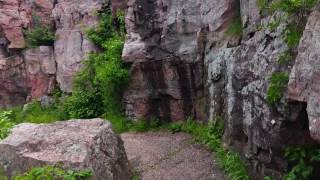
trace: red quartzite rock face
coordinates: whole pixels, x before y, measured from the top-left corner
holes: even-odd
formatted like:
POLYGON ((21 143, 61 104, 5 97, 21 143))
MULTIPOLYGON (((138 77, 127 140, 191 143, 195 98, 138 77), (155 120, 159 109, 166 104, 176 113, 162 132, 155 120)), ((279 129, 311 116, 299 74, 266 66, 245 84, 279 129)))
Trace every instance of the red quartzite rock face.
MULTIPOLYGON (((98 21, 97 12, 100 11, 104 3, 108 4, 108 1, 100 0, 81 1, 71 0, 59 0, 54 2, 51 0, 33 0, 35 1, 24 0, 20 1, 16 0, 8 0, 4 1, 0 1, 0 60, 1 64, 0 73, 0 107, 9 107, 21 105, 33 99, 37 99, 50 93, 57 84, 65 92, 72 92, 72 82, 75 75, 82 67, 82 61, 86 59, 87 54, 98 50, 98 48, 85 37, 84 28, 93 27, 98 21), (26 46, 25 40, 23 34, 23 29, 32 28, 39 19, 42 24, 54 25, 56 33, 56 38, 53 47, 40 47, 33 49, 24 50, 26 46)), ((118 1, 113 10, 126 8, 125 1, 118 1)))
POLYGON ((127 157, 125 151, 123 143, 120 137, 113 132, 111 124, 101 119, 93 119, 89 120, 74 120, 54 123, 49 125, 41 124, 29 124, 27 123, 18 125, 13 129, 11 134, 7 138, 0 142, 0 166, 8 177, 25 172, 33 167, 39 167, 45 165, 53 165, 60 164, 63 168, 77 170, 81 170, 88 169, 92 170, 93 175, 92 180, 101 180, 105 179, 112 180, 127 180, 131 179, 131 174, 127 157))
POLYGON ((232 9, 233 5, 233 1, 213 1, 203 0, 199 1, 187 0, 178 0, 174 1, 162 0, 153 1, 143 0, 129 0, 126 21, 128 35, 123 52, 123 58, 125 62, 133 64, 131 70, 131 82, 124 96, 124 102, 127 115, 134 119, 138 119, 148 117, 156 117, 161 119, 177 121, 185 119, 189 116, 204 118, 206 115, 206 99, 204 96, 204 55, 206 41, 210 41, 210 38, 214 33, 219 34, 221 29, 227 25, 233 15, 232 9))
POLYGON ((51 13, 53 6, 53 2, 50 0, 20 1, 18 0, 6 0, 4 1, 0 1, 0 28, 4 32, 5 38, 9 41, 8 48, 11 49, 22 49, 26 46, 22 31, 24 28, 28 28, 32 22, 33 16, 38 16, 40 20, 47 21, 45 22, 50 23, 50 19, 51 13))
POLYGON ((320 12, 316 9, 309 17, 308 21, 298 48, 298 53, 295 64, 291 73, 289 85, 288 90, 288 96, 292 99, 298 101, 305 102, 307 105, 307 110, 309 121, 309 128, 312 138, 316 140, 320 143, 320 50, 320 38, 319 40, 320 32, 319 33, 320 25, 320 12))
POLYGON ((55 83, 55 75, 56 71, 52 47, 41 47, 21 52, 26 46, 25 40, 23 34, 23 30, 32 27, 36 17, 41 22, 47 24, 51 24, 51 12, 53 8, 53 2, 49 0, 21 1, 15 0, 6 0, 4 1, 0 1, 0 72, 0 107, 10 107, 24 104, 27 100, 31 100, 33 98, 38 98, 48 93, 53 87, 55 83))
POLYGON ((41 46, 34 49, 30 49, 24 52, 24 57, 16 56, 0 60, 0 86, 2 87, 0 91, 0 106, 7 107, 20 105, 25 103, 27 99, 36 99, 41 97, 46 94, 50 93, 53 89, 55 84, 55 80, 56 66, 53 55, 53 51, 52 47, 45 46, 41 46))
POLYGON ((84 32, 85 28, 92 27, 98 22, 97 12, 101 10, 104 0, 75 1, 65 0, 59 0, 56 5, 52 13, 57 28, 56 33, 57 38, 54 45, 56 62, 57 62, 57 81, 61 89, 66 92, 71 92, 73 79, 76 73, 80 70, 82 66, 81 62, 85 59, 87 54, 98 50, 93 43, 88 40, 85 36, 84 32))

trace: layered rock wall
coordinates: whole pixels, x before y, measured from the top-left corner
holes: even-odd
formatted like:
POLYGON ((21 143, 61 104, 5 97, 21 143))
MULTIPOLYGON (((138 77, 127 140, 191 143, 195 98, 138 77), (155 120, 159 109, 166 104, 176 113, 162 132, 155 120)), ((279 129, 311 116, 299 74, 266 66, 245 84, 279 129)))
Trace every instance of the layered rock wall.
POLYGON ((101 10, 104 4, 108 5, 109 1, 97 0, 84 1, 60 0, 56 1, 48 0, 34 0, 36 1, 24 0, 20 1, 16 0, 0 1, 0 79, 0 107, 10 107, 20 105, 48 94, 57 86, 65 92, 71 92, 73 78, 82 66, 81 62, 85 59, 88 53, 99 50, 85 37, 84 30, 87 28, 92 27, 98 22, 97 12, 101 10), (55 43, 49 47, 41 47, 30 49, 27 47, 23 31, 34 27, 36 23, 45 24, 54 28, 55 34, 55 43))
POLYGON ((128 10, 126 19, 127 25, 128 36, 123 53, 123 58, 125 62, 132 64, 131 72, 132 80, 130 85, 124 96, 124 101, 127 115, 134 119, 139 119, 145 117, 153 117, 168 120, 183 120, 190 116, 195 116, 201 118, 205 118, 207 109, 206 108, 207 100, 205 88, 205 76, 206 70, 204 67, 204 57, 206 50, 206 43, 220 37, 216 35, 222 31, 234 15, 233 8, 235 5, 232 0, 222 1, 208 1, 204 0, 198 1, 186 0, 170 1, 162 1, 132 0, 128 2, 128 10))
POLYGON ((236 149, 248 160, 253 178, 262 179, 266 176, 274 177, 278 179, 284 174, 288 166, 283 154, 286 147, 293 145, 315 144, 315 140, 319 140, 319 106, 317 74, 318 68, 317 58, 318 36, 319 12, 313 12, 310 16, 302 40, 299 45, 297 59, 290 62, 286 65, 279 65, 278 60, 288 49, 283 37, 287 21, 281 22, 277 28, 270 28, 269 23, 282 16, 280 12, 270 15, 260 10, 255 0, 228 1, 224 0, 171 1, 167 0, 150 1, 146 0, 129 0, 126 20, 128 35, 123 53, 123 58, 125 62, 132 64, 131 73, 131 82, 124 96, 126 114, 133 119, 149 117, 175 121, 184 120, 190 117, 206 121, 221 117, 225 118, 226 131, 224 136, 227 144, 236 149), (267 101, 267 92, 270 85, 270 78, 274 72, 291 72, 291 79, 289 85, 288 93, 284 93, 280 102, 275 105, 270 105, 267 101), (242 34, 228 35, 228 29, 237 19, 241 17, 242 27, 242 34))
MULTIPOLYGON (((165 121, 173 121, 184 120, 190 117, 205 121, 212 120, 219 116, 225 119, 226 130, 225 135, 226 144, 240 151, 250 164, 253 176, 259 179, 265 176, 281 177, 289 166, 283 157, 284 148, 290 145, 314 144, 320 140, 319 129, 319 65, 319 11, 316 7, 307 17, 308 21, 294 59, 286 65, 279 65, 278 58, 289 49, 283 39, 283 34, 287 21, 283 22, 276 28, 270 28, 268 23, 284 15, 279 12, 270 15, 260 10, 256 0, 131 0, 116 1, 111 0, 114 14, 119 9, 127 9, 126 18, 127 36, 123 52, 123 61, 131 67, 131 81, 123 96, 123 103, 126 115, 135 120, 146 118, 158 118, 165 121), (288 88, 280 102, 273 105, 267 104, 267 91, 270 84, 270 78, 274 72, 290 72, 288 88), (229 27, 240 18, 242 26, 240 34, 228 34, 229 27)), ((84 27, 93 26, 97 23, 96 12, 110 1, 96 0, 85 1, 65 0, 51 1, 47 0, 35 1, 0 0, 0 107, 20 105, 31 99, 40 97, 49 93, 57 83, 64 92, 71 92, 74 74, 82 67, 81 62, 89 52, 99 50, 87 40, 83 32, 84 27), (25 42, 22 33, 25 28, 31 27, 34 13, 47 23, 55 22, 56 40, 52 47, 45 46, 25 51, 25 42)))

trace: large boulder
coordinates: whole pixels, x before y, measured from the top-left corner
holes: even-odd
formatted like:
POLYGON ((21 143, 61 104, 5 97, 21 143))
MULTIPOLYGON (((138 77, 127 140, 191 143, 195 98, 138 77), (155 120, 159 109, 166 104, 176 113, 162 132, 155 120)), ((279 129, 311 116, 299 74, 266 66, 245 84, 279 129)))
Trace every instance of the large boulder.
POLYGON ((100 180, 104 179, 113 180, 126 180, 131 178, 131 176, 127 158, 121 138, 113 132, 112 127, 110 123, 101 119, 93 119, 89 120, 73 120, 51 124, 31 124, 27 123, 16 126, 10 135, 0 143, 0 168, 5 170, 5 175, 11 177, 14 175, 22 173, 34 167, 49 165, 61 164, 64 168, 76 170, 89 169, 93 171, 93 180, 100 180))

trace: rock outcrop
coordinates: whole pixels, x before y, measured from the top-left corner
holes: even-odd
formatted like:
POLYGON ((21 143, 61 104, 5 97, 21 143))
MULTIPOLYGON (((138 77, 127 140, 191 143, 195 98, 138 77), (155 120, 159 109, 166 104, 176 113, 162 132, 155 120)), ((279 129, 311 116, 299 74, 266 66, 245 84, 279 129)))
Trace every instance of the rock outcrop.
POLYGON ((9 136, 0 143, 0 166, 8 177, 25 172, 33 167, 39 167, 45 165, 53 165, 60 164, 64 168, 78 170, 88 169, 92 170, 93 175, 92 180, 99 180, 105 179, 116 180, 127 180, 131 179, 130 171, 127 158, 121 138, 113 132, 111 124, 101 119, 92 119, 90 120, 74 120, 62 122, 58 122, 50 125, 40 124, 23 124, 17 125, 9 136))
POLYGON ((279 11, 271 15, 261 11, 256 0, 144 0, 122 0, 118 1, 90 0, 86 1, 60 0, 54 2, 47 0, 23 1, 12 0, 0 1, 0 107, 15 106, 35 98, 39 98, 50 93, 56 83, 65 92, 72 92, 72 81, 75 74, 82 67, 81 62, 88 52, 98 51, 98 48, 88 41, 83 32, 84 27, 94 26, 98 19, 94 14, 110 2, 113 6, 112 10, 115 14, 118 9, 127 9, 126 17, 127 37, 123 52, 123 59, 126 64, 131 66, 131 81, 123 96, 123 103, 126 115, 135 120, 143 118, 156 118, 166 121, 184 120, 190 117, 205 121, 211 120, 221 116, 225 119, 226 131, 224 136, 227 144, 240 151, 248 161, 254 176, 258 179, 268 175, 279 179, 289 166, 283 157, 285 147, 292 145, 313 144, 320 141, 319 78, 319 24, 320 14, 317 8, 309 16, 302 40, 295 53, 297 59, 285 65, 279 65, 278 58, 289 49, 283 39, 283 34, 287 21, 283 22, 276 28, 270 28, 270 22, 283 15, 279 11), (54 21, 56 32, 56 40, 53 47, 41 47, 31 50, 21 51, 25 46, 22 29, 32 26, 32 13, 47 20, 42 23, 54 21), (274 72, 287 72, 291 74, 288 88, 280 102, 273 105, 267 104, 267 92, 270 85, 270 78, 274 72), (240 34, 228 34, 229 27, 241 19, 240 34))
POLYGON ((154 117, 165 120, 183 120, 190 116, 202 120, 211 120, 217 117, 224 117, 226 126, 225 139, 227 144, 240 151, 248 161, 251 167, 252 176, 257 179, 261 179, 266 176, 274 177, 279 179, 286 171, 288 165, 283 156, 284 149, 291 145, 314 144, 313 139, 319 140, 319 115, 318 76, 317 49, 319 45, 317 34, 319 30, 319 13, 315 12, 311 14, 302 40, 300 44, 297 60, 292 72, 288 92, 284 94, 280 102, 275 105, 270 105, 267 101, 267 94, 271 75, 275 72, 291 72, 293 61, 285 65, 279 65, 278 61, 281 55, 289 49, 283 39, 286 22, 281 23, 278 27, 273 29, 269 27, 269 22, 284 14, 278 12, 272 15, 267 15, 260 10, 255 0, 235 1, 218 0, 180 1, 161 0, 163 1, 129 0, 126 20, 128 35, 123 53, 124 61, 131 64, 131 82, 125 94, 123 99, 127 115, 133 119, 138 119, 148 117, 154 117), (228 28, 240 18, 243 25, 240 34, 228 34, 228 28))
POLYGON ((81 69, 82 65, 81 62, 85 59, 87 54, 98 50, 93 43, 88 40, 85 36, 84 32, 85 28, 92 27, 96 24, 98 20, 97 13, 102 7, 104 0, 76 1, 60 0, 55 6, 53 10, 52 14, 54 18, 56 27, 56 36, 57 38, 54 45, 55 51, 55 56, 57 64, 57 81, 61 89, 66 92, 72 92, 72 86, 73 78, 77 72, 81 69))
MULTIPOLYGON (((21 105, 33 99, 37 99, 47 95, 58 85, 64 92, 71 92, 73 78, 82 66, 81 62, 85 59, 88 53, 99 50, 98 48, 85 37, 84 30, 95 25, 98 21, 97 12, 101 10, 104 4, 108 5, 109 1, 100 0, 78 1, 61 0, 54 2, 51 0, 38 0, 32 1, 24 0, 20 1, 16 0, 11 0, 7 1, 0 1, 0 93, 0 107, 9 107, 21 105), (27 49, 25 39, 23 32, 26 29, 34 27, 36 23, 40 23, 54 26, 56 35, 55 43, 50 47, 41 47, 33 49, 27 49)), ((115 9, 126 7, 120 1, 115 9)))
POLYGON ((307 105, 308 120, 309 128, 312 138, 316 140, 320 143, 320 91, 320 51, 319 53, 320 45, 319 33, 320 25, 320 10, 314 10, 309 17, 307 24, 305 28, 304 33, 298 48, 298 54, 296 59, 295 64, 291 73, 289 85, 288 90, 288 94, 289 98, 301 102, 305 102, 307 105))
POLYGON ((162 119, 181 120, 185 119, 189 116, 204 117, 205 115, 207 99, 204 95, 205 77, 204 60, 205 44, 213 38, 218 38, 213 34, 219 34, 223 28, 227 25, 233 15, 234 1, 210 1, 204 0, 198 1, 186 0, 168 1, 146 1, 130 0, 126 19, 128 36, 123 53, 123 58, 125 62, 132 63, 131 75, 132 80, 130 85, 124 96, 124 101, 126 109, 126 114, 133 119, 138 119, 144 117, 154 117, 162 119))

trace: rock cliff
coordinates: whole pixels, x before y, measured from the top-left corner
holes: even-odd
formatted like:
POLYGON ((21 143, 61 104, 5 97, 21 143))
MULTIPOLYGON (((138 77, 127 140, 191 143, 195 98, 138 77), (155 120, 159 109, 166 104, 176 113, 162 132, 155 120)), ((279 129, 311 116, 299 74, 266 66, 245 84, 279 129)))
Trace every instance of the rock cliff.
POLYGON ((270 22, 284 15, 280 13, 268 14, 262 11, 255 0, 228 1, 224 0, 178 0, 174 1, 166 0, 151 1, 143 0, 129 0, 126 20, 128 36, 123 53, 123 60, 132 64, 131 73, 132 80, 123 98, 126 109, 126 114, 133 119, 138 119, 144 117, 154 117, 166 120, 171 119, 172 121, 181 120, 191 117, 206 121, 219 117, 224 117, 226 126, 225 139, 226 143, 241 152, 248 161, 251 167, 253 177, 260 179, 266 176, 281 178, 289 164, 283 159, 285 147, 293 145, 315 144, 315 140, 319 140, 319 113, 318 72, 318 55, 317 48, 319 43, 317 37, 319 21, 319 13, 316 9, 309 17, 297 54, 297 58, 285 65, 279 65, 278 61, 285 52, 289 49, 284 40, 283 34, 287 21, 281 23, 275 28, 270 28, 270 22), (280 102, 270 106, 267 99, 267 94, 272 74, 282 72, 291 72, 288 92, 284 93, 280 102), (240 34, 230 35, 229 28, 240 16, 242 27, 240 34))
MULTIPOLYGON (((112 1, 114 13, 117 8, 126 9, 126 20, 127 36, 123 52, 123 61, 130 66, 131 81, 123 96, 123 103, 126 115, 135 120, 143 118, 157 118, 168 121, 184 120, 190 117, 205 121, 221 117, 225 120, 226 129, 225 136, 226 144, 240 151, 250 164, 253 176, 259 179, 265 176, 281 177, 289 166, 283 158, 284 148, 291 145, 315 144, 320 141, 319 78, 319 29, 320 15, 319 8, 314 8, 312 13, 305 16, 306 24, 299 46, 294 51, 293 60, 285 65, 279 65, 278 60, 289 49, 284 41, 283 34, 287 21, 279 24, 276 28, 270 28, 270 22, 284 15, 279 12, 272 14, 266 13, 259 8, 256 0, 142 0, 112 1), (268 104, 267 93, 273 73, 282 71, 290 73, 288 88, 279 102, 273 105, 268 104), (237 34, 229 34, 229 29, 237 21, 241 22, 241 32, 237 34)), ((97 0, 82 1, 70 0, 38 0, 32 1, 0 0, 0 108, 22 104, 31 99, 38 98, 49 93, 57 84, 64 92, 71 92, 74 74, 82 67, 81 62, 88 52, 100 50, 87 40, 83 32, 84 27, 95 25, 98 19, 95 14, 109 1, 97 0), (23 31, 32 25, 32 17, 34 13, 43 19, 43 23, 53 23, 56 31, 56 41, 52 47, 44 46, 26 50, 23 31)))
POLYGON ((96 24, 98 19, 96 15, 97 11, 101 10, 102 6, 105 2, 101 0, 79 1, 60 0, 56 1, 48 0, 38 0, 34 1, 24 0, 20 1, 16 0, 11 0, 7 1, 0 1, 0 90, 0 107, 9 107, 24 104, 32 99, 36 99, 48 94, 52 91, 56 84, 65 92, 72 92, 72 82, 74 75, 78 72, 81 67, 81 63, 89 52, 99 50, 84 36, 84 28, 91 27, 96 24), (55 29, 55 42, 53 46, 30 49, 26 46, 25 36, 23 32, 33 26, 35 19, 39 19, 42 24, 54 25, 55 29))

